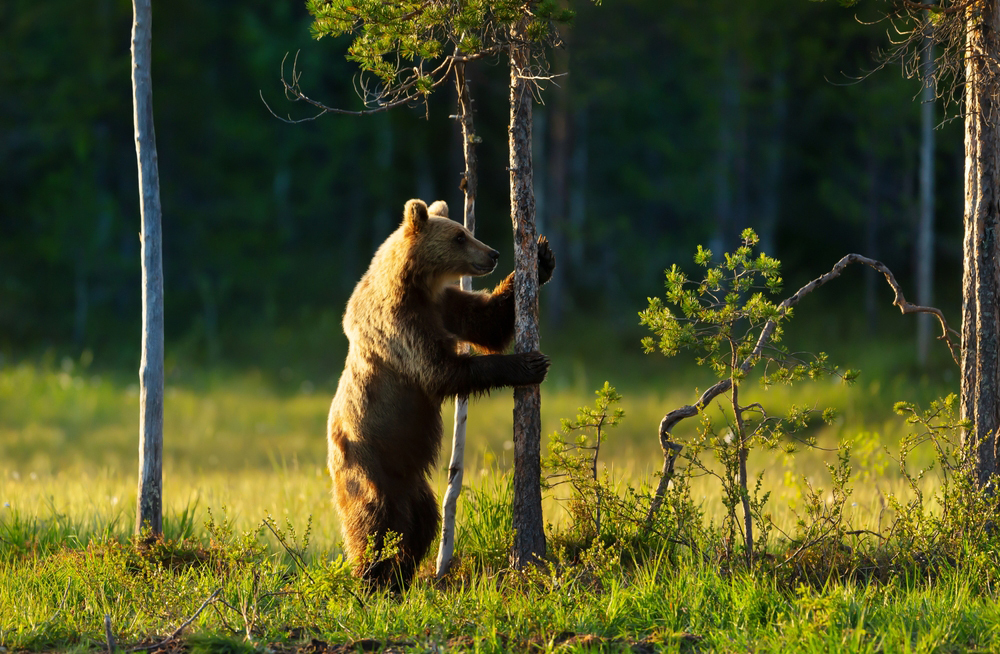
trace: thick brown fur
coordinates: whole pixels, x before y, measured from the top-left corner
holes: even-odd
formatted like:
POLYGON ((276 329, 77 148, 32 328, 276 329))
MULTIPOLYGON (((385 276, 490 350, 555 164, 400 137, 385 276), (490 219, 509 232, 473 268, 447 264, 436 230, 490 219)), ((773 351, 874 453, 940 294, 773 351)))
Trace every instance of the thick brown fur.
MULTIPOLYGON (((350 349, 328 419, 328 464, 333 480, 334 501, 341 518, 346 554, 355 566, 355 573, 375 587, 405 590, 435 537, 440 519, 436 499, 427 479, 439 452, 442 432, 441 403, 447 396, 481 394, 497 388, 542 383, 550 362, 541 352, 502 354, 511 341, 514 329, 513 272, 491 292, 464 292, 453 283, 463 275, 483 276, 495 268, 498 253, 476 239, 463 226, 447 217, 447 206, 439 201, 428 207, 418 199, 406 203, 402 225, 381 245, 349 300, 343 323, 350 349), (388 531, 402 537, 395 557, 385 557, 381 552, 388 531), (472 343, 483 355, 460 354, 458 346, 462 341, 472 343)), ((544 236, 539 238, 539 283, 547 282, 555 266, 555 259, 544 236)))

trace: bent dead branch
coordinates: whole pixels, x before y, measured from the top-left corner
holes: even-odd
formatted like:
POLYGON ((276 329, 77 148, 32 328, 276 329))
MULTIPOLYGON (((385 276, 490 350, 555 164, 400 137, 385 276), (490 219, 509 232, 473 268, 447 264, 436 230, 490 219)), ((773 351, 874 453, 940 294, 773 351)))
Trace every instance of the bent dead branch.
POLYGON ((400 106, 413 104, 425 100, 428 93, 448 80, 454 68, 458 64, 477 60, 496 53, 496 48, 471 55, 462 55, 456 52, 443 58, 440 64, 429 72, 424 73, 424 62, 409 69, 400 69, 401 80, 390 87, 371 91, 364 77, 356 86, 356 91, 367 109, 361 110, 346 110, 330 106, 307 95, 302 89, 300 82, 302 74, 298 64, 298 53, 294 56, 290 80, 286 75, 287 53, 282 61, 280 78, 287 99, 292 102, 304 102, 319 111, 313 115, 303 118, 295 119, 278 115, 270 106, 260 92, 261 100, 271 115, 284 123, 293 124, 313 121, 326 114, 363 116, 381 113, 400 106), (421 89, 419 81, 430 78, 430 85, 421 89))
MULTIPOLYGON (((949 326, 942 312, 938 308, 915 305, 907 301, 895 276, 882 262, 857 254, 848 254, 836 263, 830 271, 808 283, 778 306, 780 318, 767 321, 751 354, 740 364, 740 370, 744 375, 751 370, 761 358, 761 353, 769 342, 780 319, 791 308, 798 304, 805 296, 839 276, 850 265, 856 263, 865 265, 883 274, 894 293, 893 305, 899 308, 902 314, 925 313, 936 316, 941 327, 941 335, 937 338, 945 342, 956 365, 960 365, 958 345, 955 340, 959 337, 958 332, 949 326)), ((661 506, 665 493, 674 473, 674 468, 682 446, 671 441, 671 430, 683 420, 697 415, 718 396, 729 391, 733 385, 730 378, 719 381, 703 393, 694 404, 682 406, 667 413, 659 424, 658 437, 664 457, 661 475, 647 515, 647 530, 652 523, 661 506)))

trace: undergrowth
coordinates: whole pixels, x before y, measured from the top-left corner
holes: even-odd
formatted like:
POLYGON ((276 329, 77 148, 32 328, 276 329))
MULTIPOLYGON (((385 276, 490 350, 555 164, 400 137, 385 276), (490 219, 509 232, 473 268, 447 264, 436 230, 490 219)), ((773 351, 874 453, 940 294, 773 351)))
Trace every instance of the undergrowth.
MULTIPOLYGON (((696 407, 703 419, 692 432, 670 436, 681 453, 665 476, 625 474, 604 462, 627 421, 622 395, 608 382, 597 390, 595 404, 582 407, 552 435, 544 465, 545 484, 558 510, 547 527, 548 555, 540 564, 521 571, 510 569, 512 485, 509 473, 497 468, 465 489, 459 508, 455 562, 446 578, 436 579, 429 560, 405 595, 373 592, 358 581, 327 531, 316 545, 312 519, 300 513, 239 518, 207 499, 203 524, 198 498, 165 516, 165 535, 158 539, 128 536, 130 512, 120 507, 110 514, 71 515, 51 501, 44 517, 16 506, 0 508, 0 650, 251 652, 437 651, 897 652, 1000 651, 1000 540, 997 498, 976 484, 953 395, 923 407, 905 402, 894 406, 904 425, 898 447, 883 448, 877 435, 857 433, 822 451, 811 416, 834 420, 832 413, 792 406, 776 413, 764 407, 772 385, 841 374, 825 357, 768 349, 762 387, 753 389, 746 362, 753 364, 760 331, 769 321, 790 319, 753 287, 759 276, 772 291, 779 286, 776 260, 751 256, 752 232, 741 250, 713 269, 708 252, 698 252, 707 277, 693 286, 674 268, 668 276, 668 299, 682 308, 678 318, 654 300, 644 315, 666 353, 700 348, 700 360, 731 384, 722 409, 708 403, 696 407), (787 459, 783 487, 795 493, 779 497, 764 482, 764 460, 787 459), (803 452, 825 454, 823 475, 795 467, 803 452), (861 491, 877 501, 876 513, 863 520, 854 506, 861 491), (775 519, 775 503, 781 502, 791 520, 775 519), (890 472, 902 485, 881 483, 890 472)), ((292 487, 316 476, 281 468, 282 481, 292 487)), ((306 490, 284 488, 283 505, 307 502, 306 490)), ((52 389, 77 402, 71 384, 52 389)))

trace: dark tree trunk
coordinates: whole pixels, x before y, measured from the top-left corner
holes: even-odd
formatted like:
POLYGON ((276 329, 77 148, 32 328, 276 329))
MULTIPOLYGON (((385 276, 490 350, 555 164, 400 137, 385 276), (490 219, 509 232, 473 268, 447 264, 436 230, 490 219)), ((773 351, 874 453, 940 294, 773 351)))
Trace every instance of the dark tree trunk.
POLYGON ((975 453, 978 478, 983 486, 997 473, 995 443, 1000 398, 998 394, 998 334, 997 310, 998 296, 997 234, 1000 226, 998 151, 1000 147, 995 96, 998 82, 996 59, 1000 52, 1000 0, 983 0, 967 8, 966 88, 965 126, 966 179, 963 296, 961 416, 972 423, 972 432, 967 434, 966 443, 975 453))
MULTIPOLYGON (((589 120, 587 107, 584 106, 575 112, 573 119, 573 129, 574 137, 572 155, 570 161, 570 189, 567 194, 568 200, 568 224, 565 232, 571 236, 566 239, 566 250, 568 265, 564 266, 564 270, 581 271, 584 265, 585 253, 587 202, 587 194, 589 171, 589 150, 587 138, 589 120)), ((554 273, 553 278, 560 274, 554 273)))
POLYGON ((151 87, 151 0, 133 0, 134 15, 132 37, 132 80, 134 107, 134 120, 141 216, 142 284, 142 330, 140 376, 140 408, 139 473, 136 529, 138 533, 147 527, 154 536, 162 533, 162 485, 164 324, 161 234, 161 213, 151 87))
POLYGON ((761 211, 759 229, 761 251, 773 256, 776 254, 776 234, 781 201, 782 182, 784 166, 787 115, 788 111, 787 76, 786 67, 783 65, 775 70, 772 79, 772 87, 771 126, 764 149, 764 167, 762 185, 761 211))
MULTIPOLYGON (((520 43, 523 33, 517 28, 513 28, 510 52, 510 101, 509 152, 511 211, 514 234, 515 272, 515 352, 530 352, 539 350, 537 249, 534 200, 532 184, 532 98, 529 76, 530 47, 520 43)), ((519 570, 545 554, 545 540, 541 507, 540 422, 540 387, 536 386, 515 387, 513 432, 514 448, 513 524, 515 538, 511 559, 512 565, 519 570)))
MULTIPOLYGON (((934 124, 934 89, 929 79, 924 84, 921 93, 921 122, 919 192, 920 196, 917 244, 917 305, 930 306, 933 302, 934 252, 934 151, 935 147, 934 124)), ((919 314, 917 318, 917 353, 919 366, 926 366, 934 327, 931 314, 919 314)), ((925 48, 922 55, 922 76, 928 78, 932 75, 934 63, 932 41, 929 37, 925 37, 925 48)))
MULTIPOLYGON (((880 171, 874 136, 869 139, 869 145, 871 149, 868 154, 867 168, 868 188, 867 219, 865 223, 865 256, 876 260, 880 258, 879 237, 880 226, 879 215, 879 179, 880 171)), ((877 329, 878 307, 877 291, 878 285, 878 273, 869 267, 865 272, 865 312, 868 332, 873 335, 877 329)))
POLYGON ((74 298, 75 302, 73 336, 73 344, 81 349, 85 343, 89 309, 89 297, 87 279, 87 268, 86 261, 87 255, 82 246, 78 246, 75 254, 74 269, 74 298))
MULTIPOLYGON (((554 252, 564 253, 565 234, 567 221, 570 144, 570 129, 568 77, 562 77, 551 93, 549 128, 550 145, 548 159, 548 217, 546 235, 554 252)), ((556 271, 546 287, 546 316, 550 325, 559 327, 565 308, 564 278, 573 273, 565 266, 563 271, 556 271)), ((568 28, 562 31, 564 47, 555 49, 553 56, 553 72, 557 74, 569 72, 569 56, 565 42, 568 37, 568 28)))
POLYGON ((714 233, 710 242, 710 248, 718 258, 731 246, 736 220, 734 202, 734 196, 741 193, 739 176, 741 137, 739 127, 740 99, 740 90, 739 65, 734 54, 725 54, 722 72, 722 88, 720 100, 717 147, 715 169, 715 220, 714 233))

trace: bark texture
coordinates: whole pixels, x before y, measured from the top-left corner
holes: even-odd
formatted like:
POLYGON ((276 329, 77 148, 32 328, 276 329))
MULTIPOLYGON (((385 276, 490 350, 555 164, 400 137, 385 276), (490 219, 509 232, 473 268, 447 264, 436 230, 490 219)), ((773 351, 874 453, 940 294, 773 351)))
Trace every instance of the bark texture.
POLYGON ((161 244, 161 211, 151 89, 151 0, 133 0, 132 61, 132 78, 135 133, 141 218, 142 296, 142 325, 140 375, 139 475, 136 526, 137 533, 147 527, 154 536, 162 533, 163 370, 164 345, 162 255, 161 244))
MULTIPOLYGON (((468 396, 456 396, 452 453, 449 467, 448 484, 442 503, 443 523, 436 569, 437 577, 442 577, 447 571, 453 559, 455 539, 455 523, 458 497, 461 491, 464 472, 464 456, 468 410, 468 396)), ((475 145, 477 138, 475 134, 470 96, 465 75, 465 63, 458 63, 456 67, 456 77, 465 169, 462 185, 464 192, 464 225, 470 232, 475 233, 475 206, 477 182, 477 162, 475 145)), ((471 276, 462 276, 461 288, 466 291, 472 291, 471 276)))
MULTIPOLYGON (((530 352, 539 350, 537 244, 532 176, 532 101, 528 68, 530 52, 528 45, 522 43, 521 31, 516 28, 512 30, 510 53, 510 95, 509 154, 511 212, 514 232, 515 274, 515 353, 530 352)), ((515 537, 511 560, 513 566, 519 569, 545 554, 545 541, 541 504, 540 423, 540 388, 536 385, 515 387, 513 429, 514 451, 513 524, 515 537)))
POLYGON ((997 117, 997 80, 998 30, 1000 26, 1000 0, 983 0, 968 6, 966 15, 967 25, 965 117, 966 186, 964 250, 962 351, 962 417, 972 423, 972 429, 965 442, 977 454, 977 473, 980 484, 984 485, 997 473, 995 444, 1000 402, 998 395, 998 343, 1000 335, 997 319, 998 285, 997 242, 1000 214, 997 195, 1000 188, 997 117))

